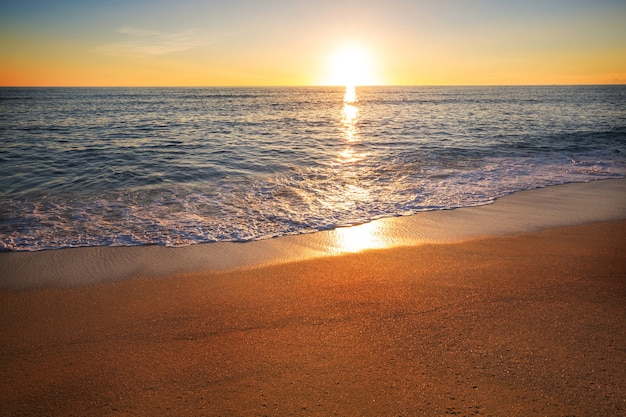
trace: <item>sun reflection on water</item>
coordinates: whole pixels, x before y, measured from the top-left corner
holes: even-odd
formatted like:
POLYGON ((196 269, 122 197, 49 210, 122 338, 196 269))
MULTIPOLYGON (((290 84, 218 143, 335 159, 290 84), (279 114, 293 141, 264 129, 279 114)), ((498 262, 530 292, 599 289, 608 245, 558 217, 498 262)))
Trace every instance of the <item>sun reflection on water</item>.
MULTIPOLYGON (((345 146, 338 154, 338 161, 345 166, 341 171, 343 181, 341 203, 345 206, 354 206, 363 201, 371 200, 370 190, 362 181, 357 163, 363 160, 368 156, 367 152, 362 152, 359 145, 362 141, 359 131, 358 124, 359 109, 356 89, 355 85, 346 85, 341 116, 342 139, 345 146)), ((363 250, 381 248, 389 246, 384 233, 377 221, 350 227, 341 227, 332 231, 331 236, 336 253, 358 252, 363 250)))
POLYGON ((346 85, 346 89, 344 95, 344 103, 355 103, 357 100, 356 93, 356 89, 355 85, 346 85))
POLYGON ((347 143, 353 143, 359 141, 358 134, 358 128, 357 124, 358 108, 352 104, 344 103, 342 114, 342 122, 343 128, 344 138, 347 143))
POLYGON ((361 141, 358 128, 358 118, 359 110, 356 104, 357 102, 356 88, 353 86, 346 86, 344 97, 344 103, 341 117, 343 140, 347 146, 339 153, 338 158, 340 163, 345 164, 351 164, 359 161, 365 158, 366 154, 361 152, 356 152, 354 145, 361 141))

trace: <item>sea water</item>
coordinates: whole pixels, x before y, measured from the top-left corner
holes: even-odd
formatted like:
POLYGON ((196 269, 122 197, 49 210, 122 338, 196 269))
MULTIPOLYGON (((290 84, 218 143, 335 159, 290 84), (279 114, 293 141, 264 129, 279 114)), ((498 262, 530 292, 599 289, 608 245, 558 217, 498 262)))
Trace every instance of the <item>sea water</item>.
POLYGON ((353 91, 335 88, 0 88, 0 250, 23 251, 88 246, 166 245, 181 246, 204 242, 257 240, 290 234, 299 234, 363 223, 383 217, 410 215, 422 211, 484 205, 512 192, 572 182, 626 177, 626 86, 547 86, 543 87, 358 87, 353 91))

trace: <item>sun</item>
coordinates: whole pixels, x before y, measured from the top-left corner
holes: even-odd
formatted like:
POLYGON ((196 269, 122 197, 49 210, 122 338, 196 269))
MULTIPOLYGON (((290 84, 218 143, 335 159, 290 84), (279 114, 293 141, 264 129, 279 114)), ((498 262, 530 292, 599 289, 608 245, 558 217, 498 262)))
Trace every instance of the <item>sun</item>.
POLYGON ((356 44, 346 44, 337 48, 331 55, 328 64, 328 74, 326 82, 324 84, 350 87, 368 85, 375 85, 379 84, 374 71, 374 62, 368 50, 361 46, 356 44))

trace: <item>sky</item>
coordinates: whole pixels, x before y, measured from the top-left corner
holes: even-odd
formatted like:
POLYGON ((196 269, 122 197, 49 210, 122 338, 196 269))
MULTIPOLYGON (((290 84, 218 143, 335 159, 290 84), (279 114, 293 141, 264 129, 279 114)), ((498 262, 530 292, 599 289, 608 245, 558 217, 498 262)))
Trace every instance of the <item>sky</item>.
POLYGON ((284 0, 173 1, 111 0, 107 1, 75 0, 1 0, 0 5, 0 86, 289 86, 312 85, 493 85, 556 84, 626 84, 626 0, 378 0, 328 0, 306 1, 284 0))

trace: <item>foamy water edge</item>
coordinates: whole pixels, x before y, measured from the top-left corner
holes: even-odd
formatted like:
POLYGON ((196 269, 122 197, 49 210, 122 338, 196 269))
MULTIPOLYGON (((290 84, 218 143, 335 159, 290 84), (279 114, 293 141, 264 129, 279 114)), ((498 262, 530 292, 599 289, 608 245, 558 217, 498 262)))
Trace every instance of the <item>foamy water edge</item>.
POLYGON ((74 248, 33 252, 0 252, 0 290, 19 290, 44 287, 70 287, 96 284, 132 278, 161 278, 178 274, 213 272, 257 267, 373 249, 432 243, 455 242, 479 237, 525 233, 556 227, 606 221, 626 219, 626 179, 612 179, 585 183, 571 183, 515 193, 501 198, 491 205, 425 212, 405 217, 385 218, 362 225, 312 233, 244 243, 224 242, 201 244, 184 247, 147 246, 74 248))

